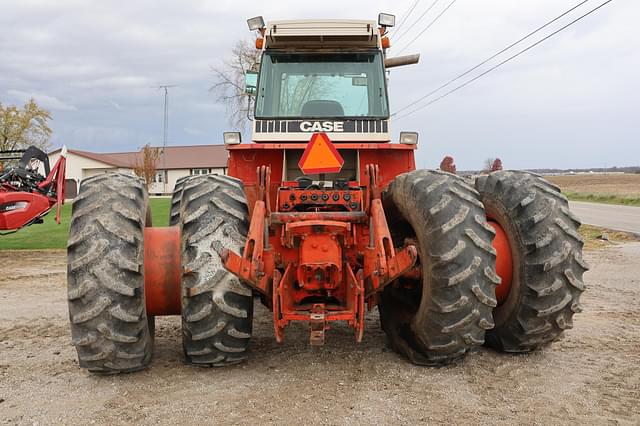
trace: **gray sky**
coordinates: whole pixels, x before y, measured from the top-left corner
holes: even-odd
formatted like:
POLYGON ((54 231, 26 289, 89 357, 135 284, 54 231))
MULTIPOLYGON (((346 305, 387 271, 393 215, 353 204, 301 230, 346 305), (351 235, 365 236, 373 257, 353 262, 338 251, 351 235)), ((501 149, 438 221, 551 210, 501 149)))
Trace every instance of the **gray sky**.
MULTIPOLYGON (((320 9, 317 2, 182 1, 172 2, 150 0, 89 2, 84 0, 0 0, 0 103, 22 103, 31 96, 53 113, 54 144, 102 152, 137 149, 146 143, 162 144, 163 93, 152 87, 168 83, 179 85, 170 92, 170 143, 177 145, 221 143, 222 131, 231 130, 224 110, 208 90, 214 80, 210 68, 228 56, 234 40, 251 37, 245 19, 260 14, 269 19, 332 18, 377 19, 377 12, 404 13, 413 0, 352 2, 324 0, 320 9)), ((637 75, 640 68, 639 1, 615 0, 596 13, 464 89, 392 125, 395 136, 401 130, 420 131, 417 167, 437 167, 443 155, 453 155, 459 169, 480 168, 485 157, 499 156, 509 168, 564 167, 598 167, 606 165, 640 165, 640 84, 637 75)), ((459 0, 404 53, 422 53, 421 64, 391 71, 390 85, 392 112, 469 68, 575 4, 579 0, 459 0)), ((397 44, 397 52, 450 2, 442 1, 397 44)), ((400 34, 431 4, 431 0, 421 0, 400 34)), ((604 0, 591 0, 571 15, 576 17, 604 0)))

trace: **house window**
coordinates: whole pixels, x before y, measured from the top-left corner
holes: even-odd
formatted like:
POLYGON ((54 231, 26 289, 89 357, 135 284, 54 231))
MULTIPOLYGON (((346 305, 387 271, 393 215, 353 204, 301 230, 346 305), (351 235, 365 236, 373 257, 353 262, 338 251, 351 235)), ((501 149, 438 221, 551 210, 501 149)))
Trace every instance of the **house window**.
POLYGON ((209 169, 203 168, 199 168, 197 169, 191 169, 191 175, 205 175, 209 173, 209 169))
POLYGON ((165 179, 165 171, 159 171, 154 175, 153 182, 154 183, 163 183, 165 179))

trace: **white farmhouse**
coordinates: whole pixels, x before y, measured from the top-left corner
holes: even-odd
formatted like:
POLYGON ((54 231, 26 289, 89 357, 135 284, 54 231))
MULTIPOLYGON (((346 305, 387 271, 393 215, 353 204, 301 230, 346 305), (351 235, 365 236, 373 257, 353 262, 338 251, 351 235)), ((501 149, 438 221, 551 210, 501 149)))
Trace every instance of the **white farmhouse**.
MULTIPOLYGON (((151 195, 170 195, 178 179, 184 176, 202 174, 227 174, 227 159, 228 155, 224 145, 194 145, 192 146, 173 146, 162 149, 161 155, 158 163, 156 175, 149 191, 151 195)), ((97 153, 72 149, 68 149, 66 171, 66 198, 75 198, 80 184, 83 179, 98 174, 113 171, 133 173, 133 168, 141 155, 141 151, 133 152, 97 153)), ((60 154, 61 148, 49 153, 49 160, 52 165, 56 162, 60 154)))

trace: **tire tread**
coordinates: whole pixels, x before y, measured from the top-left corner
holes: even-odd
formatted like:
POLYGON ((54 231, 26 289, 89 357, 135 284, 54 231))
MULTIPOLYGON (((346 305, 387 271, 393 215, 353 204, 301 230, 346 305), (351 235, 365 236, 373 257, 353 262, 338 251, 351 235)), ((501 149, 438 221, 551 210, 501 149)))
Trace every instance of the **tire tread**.
POLYGON ((109 374, 135 371, 145 368, 151 362, 153 339, 144 304, 143 235, 147 205, 147 193, 141 180, 134 176, 122 173, 108 173, 83 180, 78 198, 73 203, 68 248, 68 302, 72 336, 72 344, 76 347, 80 366, 96 373, 109 374))
POLYGON ((381 321, 394 349, 404 354, 415 364, 440 365, 456 361, 473 348, 484 343, 485 330, 493 324, 491 312, 495 303, 495 252, 491 245, 494 234, 493 230, 486 222, 483 208, 476 191, 461 178, 445 172, 418 170, 397 176, 382 195, 392 235, 398 243, 408 237, 416 239, 423 268, 423 276, 429 276, 430 289, 426 287, 427 280, 423 281, 422 289, 414 293, 388 285, 381 295, 380 307, 381 321), (407 223, 416 235, 396 235, 400 232, 407 232, 407 223))
POLYGON ((477 178, 475 185, 484 203, 507 212, 516 236, 523 263, 520 278, 518 302, 511 312, 506 312, 502 321, 486 334, 488 345, 507 352, 530 352, 560 338, 565 329, 571 328, 573 314, 580 310, 579 297, 584 290, 583 273, 589 268, 582 259, 583 240, 577 231, 580 225, 579 219, 569 210, 567 198, 561 193, 559 188, 540 177, 531 173, 516 171, 499 171, 477 178))
POLYGON ((187 359, 191 364, 219 367, 237 363, 246 358, 252 329, 253 298, 251 289, 223 267, 219 250, 227 247, 239 253, 245 242, 248 225, 248 211, 242 183, 230 177, 217 175, 200 175, 184 181, 181 192, 182 262, 184 266, 182 297, 183 348, 187 359))

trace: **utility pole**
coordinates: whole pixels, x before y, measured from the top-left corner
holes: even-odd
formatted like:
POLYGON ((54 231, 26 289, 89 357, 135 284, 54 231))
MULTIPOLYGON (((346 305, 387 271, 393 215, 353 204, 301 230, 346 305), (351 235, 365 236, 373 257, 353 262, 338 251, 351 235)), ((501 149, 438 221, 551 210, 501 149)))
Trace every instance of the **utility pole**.
POLYGON ((176 85, 161 85, 157 87, 160 90, 164 90, 164 108, 163 131, 163 149, 162 153, 163 181, 163 193, 167 193, 167 187, 168 173, 166 169, 166 148, 168 139, 169 121, 168 98, 168 89, 171 88, 176 87, 176 85))

